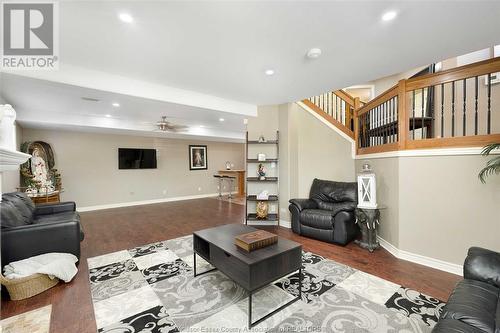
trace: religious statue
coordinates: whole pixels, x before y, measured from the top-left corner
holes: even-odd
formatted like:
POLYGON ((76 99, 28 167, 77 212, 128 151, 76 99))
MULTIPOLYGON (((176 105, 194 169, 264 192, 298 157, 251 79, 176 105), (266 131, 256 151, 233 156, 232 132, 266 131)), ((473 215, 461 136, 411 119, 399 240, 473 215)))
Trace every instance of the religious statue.
POLYGON ((52 181, 48 177, 48 172, 46 163, 44 159, 40 155, 40 150, 37 146, 33 150, 31 161, 31 172, 35 181, 39 183, 41 187, 45 187, 52 186, 52 181))
POLYGON ((21 166, 21 177, 26 188, 26 194, 38 194, 36 193, 44 194, 53 192, 61 189, 61 175, 54 167, 54 158, 51 146, 47 143, 40 141, 33 142, 26 142, 21 145, 21 151, 33 155, 26 163, 21 166))

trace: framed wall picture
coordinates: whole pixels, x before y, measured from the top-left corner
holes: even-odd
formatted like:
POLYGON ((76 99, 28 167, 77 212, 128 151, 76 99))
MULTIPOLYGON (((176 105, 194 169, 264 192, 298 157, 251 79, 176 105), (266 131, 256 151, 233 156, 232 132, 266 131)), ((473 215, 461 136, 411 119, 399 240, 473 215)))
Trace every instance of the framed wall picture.
POLYGON ((207 146, 205 145, 189 145, 189 158, 190 170, 206 170, 208 169, 208 165, 207 146))

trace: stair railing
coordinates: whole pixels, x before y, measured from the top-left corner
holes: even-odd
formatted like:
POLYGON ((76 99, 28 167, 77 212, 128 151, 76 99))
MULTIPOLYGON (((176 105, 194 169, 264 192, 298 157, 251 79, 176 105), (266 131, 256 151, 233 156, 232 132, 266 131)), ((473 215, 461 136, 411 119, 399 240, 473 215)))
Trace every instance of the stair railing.
POLYGON ((329 92, 303 100, 302 102, 317 114, 335 126, 354 140, 354 119, 355 99, 347 93, 341 90, 329 92))
POLYGON ((455 147, 481 147, 491 143, 500 142, 500 57, 435 73, 400 81, 396 85, 363 106, 355 107, 355 126, 354 130, 357 150, 357 154, 379 153, 397 150, 455 147))

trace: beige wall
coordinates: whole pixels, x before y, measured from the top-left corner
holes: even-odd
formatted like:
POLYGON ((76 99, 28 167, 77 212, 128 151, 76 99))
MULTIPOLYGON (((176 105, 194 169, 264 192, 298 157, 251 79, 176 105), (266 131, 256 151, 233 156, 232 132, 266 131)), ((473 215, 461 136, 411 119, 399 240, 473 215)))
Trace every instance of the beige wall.
POLYGON ((376 174, 377 188, 377 204, 384 207, 381 211, 381 223, 379 229, 379 235, 394 246, 399 247, 400 243, 399 238, 399 214, 400 210, 399 201, 399 162, 398 158, 386 158, 382 159, 362 160, 356 160, 356 173, 361 172, 363 163, 369 163, 376 174))
POLYGON ((351 143, 342 137, 336 132, 325 125, 308 112, 305 112, 301 107, 296 104, 290 104, 289 112, 296 115, 298 142, 298 196, 304 198, 308 197, 311 185, 314 178, 316 178, 339 181, 354 181, 354 161, 352 157, 352 147, 351 143))
MULTIPOLYGON (((497 209, 500 201, 500 177, 496 176, 489 178, 487 184, 482 184, 477 177, 479 170, 485 165, 487 158, 477 155, 461 156, 400 157, 373 159, 369 162, 375 171, 377 178, 377 198, 379 204, 388 207, 381 212, 380 236, 399 249, 461 265, 470 246, 480 246, 500 251, 500 244, 498 238, 500 227, 497 209)), ((365 160, 357 160, 355 169, 360 170, 365 160)))
POLYGON ((232 161, 237 169, 244 167, 244 144, 206 142, 105 134, 47 130, 23 129, 23 141, 40 140, 50 143, 55 153, 56 167, 61 173, 64 190, 62 200, 73 200, 80 207, 185 196, 217 193, 217 183, 213 177, 217 170, 225 168, 225 161, 232 161), (118 170, 118 147, 139 148, 157 148, 158 169, 118 170), (188 144, 204 144, 208 146, 208 170, 189 171, 188 144))
POLYGON ((487 184, 483 184, 478 180, 477 175, 488 159, 477 155, 470 156, 410 157, 400 158, 399 164, 400 182, 399 195, 399 209, 400 223, 399 228, 400 242, 400 249, 458 264, 463 264, 467 249, 471 246, 482 246, 493 250, 500 251, 500 243, 498 239, 500 232, 500 219, 498 211, 500 200, 500 177, 494 176, 489 178, 487 184))

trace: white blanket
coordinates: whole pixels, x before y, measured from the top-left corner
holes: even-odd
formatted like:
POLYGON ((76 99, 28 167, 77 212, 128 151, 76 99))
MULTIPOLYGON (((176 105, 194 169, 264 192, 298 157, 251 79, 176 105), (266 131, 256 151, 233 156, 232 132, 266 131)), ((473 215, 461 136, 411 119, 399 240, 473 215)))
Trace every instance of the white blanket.
POLYGON ((46 274, 51 278, 57 277, 65 282, 70 282, 77 272, 77 268, 75 264, 78 260, 77 257, 72 254, 64 253, 47 253, 11 263, 4 267, 4 276, 9 279, 21 278, 38 273, 46 274))

